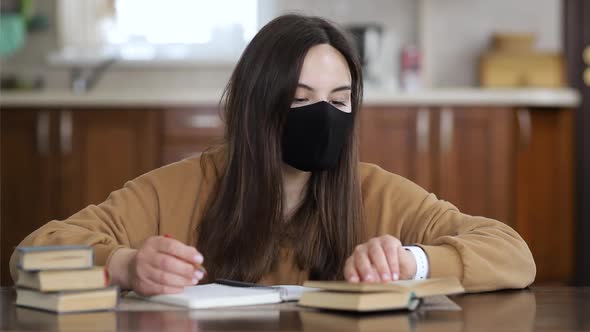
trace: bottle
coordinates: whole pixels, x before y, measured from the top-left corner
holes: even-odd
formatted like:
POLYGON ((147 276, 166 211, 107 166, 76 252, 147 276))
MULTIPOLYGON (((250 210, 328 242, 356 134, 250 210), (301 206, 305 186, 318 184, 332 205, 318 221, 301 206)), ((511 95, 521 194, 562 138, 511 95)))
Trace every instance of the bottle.
POLYGON ((411 45, 412 46, 407 46, 402 49, 401 60, 401 65, 400 76, 401 85, 403 90, 409 92, 414 92, 422 89, 421 68, 421 54, 420 50, 416 47, 411 45))

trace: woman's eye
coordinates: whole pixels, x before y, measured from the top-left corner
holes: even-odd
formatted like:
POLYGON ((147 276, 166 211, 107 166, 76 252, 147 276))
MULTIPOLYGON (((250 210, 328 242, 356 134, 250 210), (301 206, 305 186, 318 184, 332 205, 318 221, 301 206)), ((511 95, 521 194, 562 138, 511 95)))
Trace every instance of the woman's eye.
POLYGON ((346 106, 346 103, 342 101, 331 101, 331 103, 337 105, 342 106, 346 106))
POLYGON ((294 101, 295 103, 304 102, 308 100, 305 98, 294 98, 294 101))

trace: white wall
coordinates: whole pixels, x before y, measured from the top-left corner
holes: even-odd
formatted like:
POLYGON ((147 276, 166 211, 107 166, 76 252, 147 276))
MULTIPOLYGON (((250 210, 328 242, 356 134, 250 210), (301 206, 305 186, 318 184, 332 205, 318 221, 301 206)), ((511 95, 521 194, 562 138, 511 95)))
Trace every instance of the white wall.
POLYGON ((393 79, 397 81, 401 47, 408 45, 418 45, 419 25, 418 18, 419 0, 370 0, 366 1, 352 0, 333 0, 329 1, 305 0, 280 0, 280 8, 283 13, 290 12, 297 12, 325 17, 342 25, 351 24, 377 23, 383 26, 383 32, 382 55, 378 62, 376 70, 379 74, 381 82, 389 86, 395 86, 393 79))
MULTIPOLYGON (((383 24, 386 30, 385 45, 388 53, 384 55, 384 72, 396 76, 399 59, 399 47, 419 43, 427 48, 424 59, 425 73, 433 87, 472 86, 477 84, 477 58, 485 48, 492 31, 528 31, 537 32, 539 39, 538 47, 551 50, 561 50, 561 0, 277 0, 276 7, 280 13, 293 11, 322 16, 341 24, 375 22, 383 24)), ((99 84, 98 89, 143 88, 163 87, 167 88, 208 87, 219 88, 224 86, 232 70, 231 66, 211 68, 110 68, 99 84)), ((68 70, 48 67, 45 62, 45 54, 56 49, 58 44, 55 14, 55 0, 36 0, 36 4, 39 10, 49 14, 52 20, 50 30, 29 37, 28 45, 11 58, 0 62, 1 72, 18 72, 30 77, 40 74, 46 75, 49 87, 68 87, 68 70)))
POLYGON ((421 15, 423 24, 421 34, 422 42, 427 51, 424 61, 426 79, 435 87, 470 86, 477 85, 478 56, 487 48, 490 37, 494 32, 534 32, 537 36, 537 47, 549 51, 558 51, 562 49, 561 40, 562 26, 561 0, 423 0, 421 15))

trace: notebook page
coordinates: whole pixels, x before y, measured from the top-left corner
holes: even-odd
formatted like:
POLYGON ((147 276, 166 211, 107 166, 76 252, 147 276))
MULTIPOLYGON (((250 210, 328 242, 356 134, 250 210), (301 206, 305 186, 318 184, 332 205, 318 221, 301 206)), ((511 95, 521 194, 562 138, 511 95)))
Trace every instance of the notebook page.
POLYGON ((159 295, 148 297, 142 297, 132 292, 128 296, 144 299, 150 301, 182 306, 195 309, 200 308, 209 308, 229 306, 254 305, 256 304, 281 303, 281 292, 271 288, 255 288, 237 287, 215 284, 207 284, 201 285, 186 287, 182 293, 174 294, 159 295))

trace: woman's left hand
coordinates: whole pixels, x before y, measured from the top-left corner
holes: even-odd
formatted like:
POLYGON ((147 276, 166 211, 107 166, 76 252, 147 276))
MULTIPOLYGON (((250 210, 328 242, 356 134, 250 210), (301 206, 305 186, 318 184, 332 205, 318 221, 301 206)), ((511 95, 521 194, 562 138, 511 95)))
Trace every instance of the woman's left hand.
POLYGON ((416 272, 416 263, 414 255, 410 252, 404 249, 400 241, 396 238, 390 235, 381 236, 373 238, 366 242, 357 246, 352 254, 346 261, 344 269, 344 276, 348 282, 382 282, 403 279, 409 279, 413 278, 416 272))

